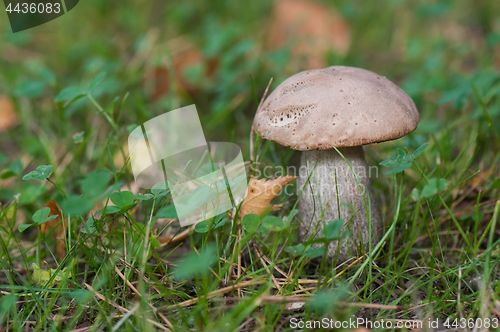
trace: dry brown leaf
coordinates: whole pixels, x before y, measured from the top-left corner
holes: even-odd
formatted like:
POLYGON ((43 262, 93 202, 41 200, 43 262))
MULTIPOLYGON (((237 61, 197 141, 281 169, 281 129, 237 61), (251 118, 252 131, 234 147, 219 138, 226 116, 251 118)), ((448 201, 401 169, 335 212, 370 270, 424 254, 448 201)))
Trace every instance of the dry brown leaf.
POLYGON ((6 131, 14 127, 18 124, 18 117, 13 104, 10 99, 5 96, 0 96, 0 132, 6 131))
POLYGON ((333 7, 310 0, 280 0, 275 3, 271 20, 271 24, 267 40, 267 47, 270 49, 282 48, 288 44, 293 45, 293 70, 322 68, 326 65, 325 60, 325 53, 331 49, 341 54, 347 54, 351 43, 351 30, 349 24, 337 13, 333 7))
POLYGON ((271 201, 277 196, 283 187, 293 180, 297 178, 296 176, 287 176, 283 177, 280 177, 274 180, 261 179, 259 180, 255 177, 250 180, 248 185, 247 192, 240 211, 240 217, 242 218, 246 215, 252 213, 258 215, 262 214, 267 208, 270 208, 271 201))
POLYGON ((175 235, 176 234, 173 235, 169 232, 168 234, 160 236, 157 238, 160 243, 162 248, 163 247, 169 245, 173 245, 185 239, 194 231, 196 225, 192 225, 187 229, 180 233, 175 235))
POLYGON ((471 186, 474 188, 476 188, 484 184, 484 183, 488 178, 489 172, 491 171, 487 170, 481 172, 474 177, 471 182, 471 186))
POLYGON ((48 221, 41 225, 41 233, 45 234, 49 233, 53 228, 54 230, 52 237, 56 240, 56 253, 59 258, 60 263, 66 254, 65 243, 65 233, 68 228, 68 222, 67 217, 64 221, 64 226, 61 222, 62 216, 62 212, 57 202, 53 199, 42 207, 50 207, 50 212, 49 216, 58 215, 55 219, 48 221))
MULTIPOLYGON (((173 64, 174 70, 176 87, 182 91, 187 91, 190 95, 198 91, 200 87, 195 83, 188 80, 184 72, 189 68, 196 65, 203 65, 205 68, 204 76, 211 77, 214 73, 218 65, 217 60, 215 59, 205 59, 200 49, 194 46, 187 48, 187 49, 173 55, 172 66, 173 64)), ((146 80, 152 83, 153 89, 151 97, 153 101, 169 94, 171 87, 170 69, 166 67, 155 67, 152 74, 146 80)))

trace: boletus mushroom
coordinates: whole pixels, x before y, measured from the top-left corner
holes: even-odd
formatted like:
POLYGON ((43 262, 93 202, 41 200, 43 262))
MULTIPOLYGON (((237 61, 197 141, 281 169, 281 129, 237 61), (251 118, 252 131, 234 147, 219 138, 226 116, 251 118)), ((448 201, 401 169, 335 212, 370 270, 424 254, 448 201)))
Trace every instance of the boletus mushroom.
POLYGON ((252 130, 263 138, 302 152, 298 186, 300 196, 298 206, 301 222, 299 233, 302 239, 321 236, 323 227, 329 222, 342 218, 345 222, 341 232, 350 231, 350 235, 340 240, 331 242, 327 251, 328 258, 339 263, 368 252, 370 240, 373 248, 383 232, 383 224, 371 186, 369 178, 378 176, 378 170, 374 165, 368 170, 362 145, 398 139, 415 130, 419 121, 419 114, 413 101, 405 92, 385 77, 364 69, 342 66, 333 66, 327 68, 304 71, 290 77, 280 84, 266 99, 257 111, 252 130))

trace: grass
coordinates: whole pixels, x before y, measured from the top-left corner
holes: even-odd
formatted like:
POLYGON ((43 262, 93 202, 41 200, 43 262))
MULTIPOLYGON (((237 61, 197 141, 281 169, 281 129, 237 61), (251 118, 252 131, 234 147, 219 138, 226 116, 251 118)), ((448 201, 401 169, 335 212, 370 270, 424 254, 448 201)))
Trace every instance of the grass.
MULTIPOLYGON (((351 65, 369 69, 391 78, 413 98, 422 116, 417 131, 399 140, 366 147, 367 164, 379 166, 378 176, 371 179, 385 225, 384 241, 371 252, 338 266, 301 247, 297 234, 296 196, 280 195, 275 201, 284 207, 258 219, 231 222, 238 211, 218 216, 189 231, 178 226, 168 191, 142 191, 151 195, 136 196, 122 193, 134 190, 126 143, 130 130, 165 111, 196 103, 207 140, 234 142, 241 147, 246 161, 250 159, 250 129, 257 104, 272 76, 271 90, 296 70, 286 66, 295 60, 289 48, 265 51, 266 24, 254 18, 268 15, 272 4, 262 0, 245 3, 217 0, 210 6, 194 1, 166 5, 153 1, 124 1, 119 9, 109 1, 84 1, 70 13, 39 29, 11 35, 5 22, 1 22, 0 95, 9 97, 16 110, 19 124, 0 134, 0 331, 104 331, 199 330, 213 331, 294 330, 291 319, 347 321, 353 315, 373 321, 445 319, 500 319, 499 245, 498 220, 500 209, 500 78, 499 71, 500 25, 498 4, 488 1, 470 2, 386 1, 382 4, 341 1, 336 6, 351 24, 353 39, 348 55, 327 53, 326 65, 351 65), (182 48, 199 50, 207 60, 182 69, 183 81, 171 70, 163 81, 153 79, 157 65, 175 66, 175 53, 182 48), (53 198, 60 204, 65 219, 45 220, 39 210, 53 198), (65 232, 63 257, 56 249, 61 240, 53 237, 59 227, 65 232), (54 165, 48 174, 45 167, 28 180, 21 179, 40 165, 54 165), (411 159, 410 168, 391 172, 411 159), (47 233, 40 232, 41 224, 51 224, 47 233), (416 150, 425 143, 429 145, 417 156, 416 150), (170 86, 156 97, 158 87, 170 86), (19 225, 32 225, 21 233, 19 225)), ((259 170, 299 164, 300 155, 271 142, 263 143, 256 139, 253 159, 259 154, 259 170)))

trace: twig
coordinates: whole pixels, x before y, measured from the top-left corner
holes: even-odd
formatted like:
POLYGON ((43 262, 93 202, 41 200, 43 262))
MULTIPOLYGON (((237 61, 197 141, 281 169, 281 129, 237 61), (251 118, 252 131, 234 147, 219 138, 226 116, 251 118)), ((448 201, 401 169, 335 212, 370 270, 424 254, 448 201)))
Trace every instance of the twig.
POLYGON ((279 257, 283 250, 286 246, 288 242, 288 237, 287 237, 284 243, 281 248, 280 248, 276 254, 276 260, 279 257))
POLYGON ((317 288, 318 287, 314 287, 304 288, 302 286, 300 290, 293 291, 292 294, 296 294, 295 295, 300 293, 307 292, 305 295, 306 295, 310 294, 308 292, 312 290, 316 290, 317 288))
MULTIPOLYGON (((300 284, 317 284, 321 281, 314 279, 298 279, 296 282, 300 284)), ((290 279, 288 278, 276 278, 277 281, 281 283, 279 284, 290 284, 290 279)), ((255 279, 251 276, 248 276, 244 278, 247 279, 251 279, 249 280, 255 279)), ((236 276, 233 276, 233 278, 236 278, 236 276)))
POLYGON ((138 301, 132 308, 131 310, 124 315, 123 316, 115 325, 112 329, 112 332, 116 332, 130 317, 131 316, 140 308, 140 304, 138 301))
POLYGON ((132 283, 126 278, 125 277, 121 271, 115 265, 115 271, 120 278, 124 281, 126 282, 126 283, 129 287, 136 295, 140 297, 142 296, 140 293, 132 283))
MULTIPOLYGON (((267 264, 266 263, 263 258, 264 255, 263 254, 255 243, 253 243, 254 248, 256 251, 262 264, 265 268, 268 274, 271 275, 273 282, 278 290, 278 293, 281 293, 281 289, 282 290, 279 284, 274 276, 269 269, 267 264)), ((272 265, 271 263, 270 265, 272 265)))
MULTIPOLYGON (((287 278, 288 281, 290 279, 290 275, 286 273, 278 267, 279 266, 274 265, 274 269, 280 273, 282 275, 287 278)), ((265 259, 269 265, 273 265, 269 258, 263 255, 263 259, 265 259)), ((305 290, 304 289, 299 283, 298 286, 301 290, 305 290)), ((255 243, 254 244, 255 246, 255 243)))
MULTIPOLYGON (((140 275, 140 271, 129 263, 121 258, 119 258, 119 262, 125 266, 132 270, 137 274, 140 275)), ((161 294, 160 290, 155 287, 154 284, 155 283, 150 282, 148 277, 145 275, 143 275, 143 279, 145 283, 146 283, 159 294, 161 294)))
MULTIPOLYGON (((238 280, 241 276, 241 265, 242 259, 241 250, 238 250, 238 256, 237 275, 238 280)), ((238 231, 236 244, 239 244, 241 240, 241 227, 238 227, 238 231)), ((238 292, 238 297, 241 297, 241 289, 239 288, 237 292, 238 292)))
POLYGON ((75 329, 69 332, 87 332, 92 330, 93 328, 94 330, 94 326, 90 326, 88 327, 84 327, 76 329, 75 329))
MULTIPOLYGON (((125 278, 125 277, 119 269, 115 266, 115 270, 122 280, 124 280, 127 284, 134 292, 134 293, 140 297, 142 297, 142 295, 129 280, 125 278)), ((173 329, 174 328, 171 322, 160 312, 150 303, 148 301, 148 304, 154 311, 169 327, 173 329)))
MULTIPOLYGON (((237 289, 238 289, 254 285, 260 285, 268 282, 264 280, 253 280, 251 281, 246 281, 238 283, 238 284, 222 288, 215 291, 209 293, 206 297, 207 299, 215 297, 237 289)), ((200 298, 192 298, 194 299, 187 300, 180 303, 168 306, 166 309, 169 310, 181 307, 184 307, 192 305, 198 302, 200 298)))
MULTIPOLYGON (((370 309, 387 310, 398 310, 404 308, 396 305, 388 305, 372 303, 351 302, 338 301, 334 303, 340 306, 353 307, 370 309)), ((266 296, 262 298, 262 302, 273 303, 283 303, 306 302, 308 298, 312 296, 312 294, 304 294, 301 296, 282 296, 280 295, 266 296)), ((241 299, 234 297, 232 298, 226 298, 227 300, 236 301, 241 299)))
POLYGON ((461 304, 461 300, 460 296, 461 294, 461 290, 462 272, 461 267, 459 267, 459 279, 457 297, 457 307, 459 314, 460 318, 463 319, 464 317, 464 316, 461 304))
MULTIPOLYGON (((220 260, 225 263, 229 263, 229 261, 222 257, 220 257, 220 260)), ((245 268, 241 266, 241 268, 242 272, 246 272, 246 269, 245 268)), ((234 263, 233 262, 231 267, 237 267, 237 265, 238 264, 234 263)), ((250 276, 248 276, 246 277, 245 278, 253 279, 254 278, 250 276)), ((238 277, 233 275, 233 276, 231 277, 236 278, 238 277)))
MULTIPOLYGON (((123 307, 117 304, 110 300, 106 299, 107 298, 95 290, 89 285, 86 282, 85 285, 90 291, 94 293, 94 295, 100 299, 100 300, 105 301, 112 306, 121 311, 124 313, 128 313, 130 310, 123 307)), ((172 331, 163 325, 150 319, 146 319, 148 322, 157 327, 167 332, 168 332, 172 331)))
POLYGON ((351 267, 366 256, 368 254, 365 254, 361 256, 354 261, 348 266, 343 270, 337 274, 335 275, 334 279, 338 278, 340 276, 344 273, 351 267))
POLYGON ((161 243, 160 248, 164 247, 173 243, 181 241, 188 237, 194 230, 195 229, 195 225, 193 225, 186 230, 179 234, 171 238, 168 236, 158 237, 159 242, 161 243))

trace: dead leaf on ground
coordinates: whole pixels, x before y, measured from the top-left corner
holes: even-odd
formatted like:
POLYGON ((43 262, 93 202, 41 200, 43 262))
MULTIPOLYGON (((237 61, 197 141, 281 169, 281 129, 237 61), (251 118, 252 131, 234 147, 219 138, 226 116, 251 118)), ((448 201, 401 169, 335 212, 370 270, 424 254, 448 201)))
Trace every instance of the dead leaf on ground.
POLYGON ((120 170, 124 167, 128 157, 127 153, 128 151, 128 142, 124 144, 123 145, 123 150, 125 154, 126 155, 123 154, 121 150, 116 151, 114 155, 113 156, 113 161, 115 168, 115 169, 120 170))
POLYGON ((57 215, 57 218, 49 221, 41 225, 41 233, 46 234, 54 230, 52 236, 56 241, 56 253, 59 259, 60 263, 66 254, 65 244, 65 240, 66 232, 68 228, 68 222, 67 217, 64 221, 64 226, 61 222, 62 218, 62 212, 57 202, 53 199, 42 207, 49 207, 50 209, 49 217, 57 215))
POLYGON ((40 267, 36 264, 32 262, 33 276, 33 280, 37 286, 44 287, 54 274, 56 275, 48 286, 50 288, 54 287, 58 283, 67 277, 66 267, 57 273, 56 274, 57 269, 50 268, 46 270, 40 267))
POLYGON ((267 42, 268 49, 277 49, 288 45, 292 46, 293 61, 294 70, 307 68, 308 69, 321 68, 325 67, 325 53, 330 49, 340 54, 344 55, 348 52, 351 42, 351 31, 350 26, 347 21, 342 18, 333 7, 315 1, 307 0, 280 0, 275 3, 271 20, 267 42))
POLYGON ((283 177, 280 177, 274 180, 261 179, 259 180, 255 177, 250 180, 248 185, 247 192, 240 211, 240 217, 242 218, 246 215, 252 213, 258 215, 262 214, 266 209, 270 207, 271 202, 279 193, 283 187, 293 180, 297 178, 296 176, 287 176, 283 177))
POLYGON ((13 104, 10 99, 5 96, 0 96, 0 132, 6 131, 18 125, 18 117, 13 104))
POLYGON ((489 168, 488 170, 484 171, 481 172, 474 177, 471 182, 471 186, 474 188, 477 188, 483 185, 488 178, 488 176, 490 172, 489 168))
MULTIPOLYGON (((218 65, 217 60, 215 59, 206 59, 203 55, 200 49, 192 45, 189 46, 189 47, 173 55, 172 64, 174 71, 175 84, 177 89, 192 94, 199 91, 200 87, 196 82, 190 81, 186 74, 187 70, 195 66, 200 66, 203 71, 203 75, 208 78, 213 76, 218 65)), ((154 68, 151 74, 146 79, 145 85, 152 88, 151 97, 153 101, 158 99, 168 94, 171 89, 171 69, 166 66, 160 66, 154 68)))

